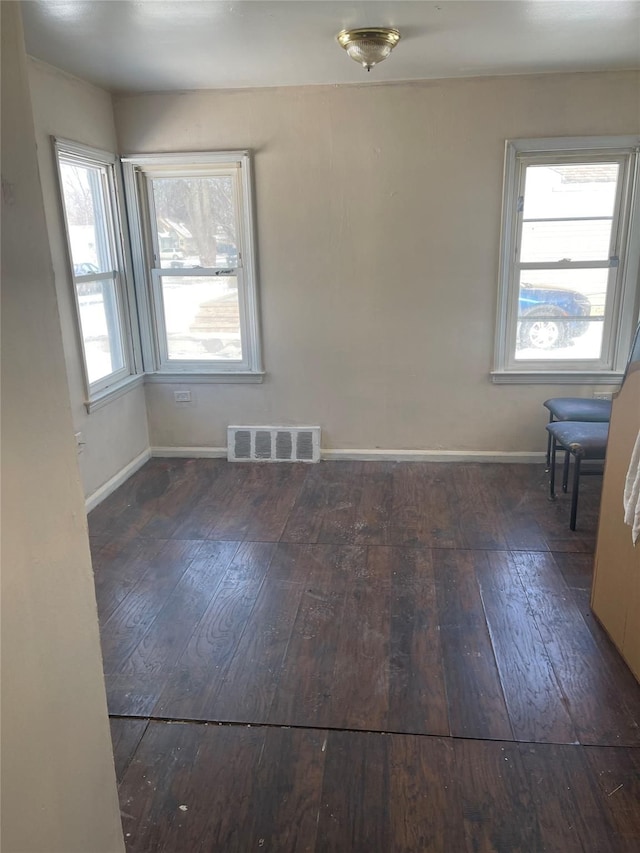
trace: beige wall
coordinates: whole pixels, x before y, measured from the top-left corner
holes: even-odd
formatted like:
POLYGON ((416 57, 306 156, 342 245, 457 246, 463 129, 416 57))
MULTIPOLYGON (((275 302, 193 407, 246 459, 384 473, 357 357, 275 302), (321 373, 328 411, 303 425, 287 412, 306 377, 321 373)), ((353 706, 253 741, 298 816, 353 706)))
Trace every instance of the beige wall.
POLYGON ((39 180, 18 3, 2 3, 2 525, 2 850, 6 853, 115 853, 123 848, 101 663, 95 598, 81 485, 76 456, 54 282, 39 180))
POLYGON ((81 346, 77 330, 76 315, 54 157, 52 151, 51 136, 58 136, 116 153, 116 140, 111 97, 107 92, 30 58, 28 69, 38 149, 38 157, 63 335, 65 358, 71 402, 74 432, 81 432, 85 443, 79 458, 85 496, 89 496, 149 447, 144 388, 139 386, 88 415, 84 403, 86 395, 82 367, 81 346))
POLYGON ((490 382, 495 317, 504 140, 513 137, 639 133, 640 75, 630 72, 490 78, 358 87, 325 87, 127 96, 114 100, 121 153, 246 148, 254 149, 264 361, 268 375, 263 386, 193 385, 194 405, 178 409, 173 402, 173 386, 146 386, 152 445, 224 445, 227 423, 320 423, 324 448, 361 448, 526 451, 543 449, 545 416, 540 402, 550 395, 591 393, 581 386, 495 386, 490 382))

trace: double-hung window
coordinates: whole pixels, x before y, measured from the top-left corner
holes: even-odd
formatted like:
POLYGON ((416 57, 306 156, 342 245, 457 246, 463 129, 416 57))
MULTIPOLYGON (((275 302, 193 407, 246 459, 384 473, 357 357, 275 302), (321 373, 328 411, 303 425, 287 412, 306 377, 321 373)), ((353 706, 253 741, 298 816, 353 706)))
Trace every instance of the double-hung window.
POLYGON ((135 309, 132 296, 127 289, 124 273, 124 251, 117 202, 116 158, 110 154, 75 143, 56 139, 54 145, 63 205, 68 247, 82 350, 88 407, 127 381, 131 374, 135 372, 131 314, 135 309))
POLYGON ((260 381, 261 369, 252 214, 250 158, 247 152, 147 155, 123 159, 128 196, 134 260, 139 288, 144 283, 140 297, 146 304, 144 314, 148 321, 143 332, 146 371, 152 381, 174 380, 178 376, 195 381, 260 381))
POLYGON ((612 382, 623 372, 638 311, 638 262, 640 253, 638 203, 638 155, 640 138, 519 140, 507 142, 503 210, 500 283, 494 371, 494 381, 555 381, 612 382))

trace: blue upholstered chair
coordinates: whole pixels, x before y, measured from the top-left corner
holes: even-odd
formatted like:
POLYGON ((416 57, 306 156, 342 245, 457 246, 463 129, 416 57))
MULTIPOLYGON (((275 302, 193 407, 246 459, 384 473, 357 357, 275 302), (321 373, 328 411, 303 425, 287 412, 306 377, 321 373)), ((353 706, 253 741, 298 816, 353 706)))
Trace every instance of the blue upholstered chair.
MULTIPOLYGON (((610 400, 568 397, 549 398, 543 404, 549 411, 549 424, 559 422, 609 423, 612 405, 610 400)), ((552 432, 549 431, 547 444, 546 465, 549 471, 551 461, 552 432)))
MULTIPOLYGON (((548 432, 547 461, 550 474, 550 499, 555 501, 555 473, 556 451, 559 446, 565 453, 563 469, 562 490, 567 492, 571 456, 574 460, 570 526, 570 530, 575 530, 576 525, 580 475, 584 473, 581 466, 583 461, 604 461, 606 453, 611 406, 611 401, 581 398, 555 398, 545 401, 544 406, 550 411, 550 420, 546 427, 548 432)), ((623 381, 625 380, 630 364, 640 360, 640 323, 636 330, 623 381)))
POLYGON ((555 501, 555 474, 556 452, 558 447, 565 451, 563 470, 562 490, 566 493, 568 489, 570 458, 574 459, 570 522, 570 529, 575 532, 576 524, 580 477, 582 473, 582 462, 591 460, 604 461, 606 453, 609 423, 594 422, 555 421, 546 425, 551 441, 550 478, 550 499, 555 501))

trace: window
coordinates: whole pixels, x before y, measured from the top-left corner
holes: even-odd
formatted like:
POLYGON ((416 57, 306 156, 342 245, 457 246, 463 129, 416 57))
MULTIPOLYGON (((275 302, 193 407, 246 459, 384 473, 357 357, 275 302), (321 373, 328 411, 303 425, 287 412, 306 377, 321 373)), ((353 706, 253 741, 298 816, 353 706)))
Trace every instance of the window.
POLYGON ((503 210, 501 261, 494 381, 589 381, 614 382, 623 372, 638 311, 638 254, 637 167, 639 138, 520 140, 507 142, 503 210))
POLYGON ((133 249, 138 283, 143 282, 149 321, 145 337, 145 362, 147 371, 155 373, 155 379, 182 377, 230 377, 232 381, 259 381, 261 370, 252 216, 250 159, 247 151, 203 154, 147 155, 124 159, 127 191, 137 202, 130 205, 131 230, 137 235, 133 249))
POLYGON ((124 264, 116 197, 115 159, 112 155, 63 140, 54 140, 63 205, 69 254, 83 356, 88 406, 128 379, 134 371, 134 357, 130 317, 131 307, 123 273, 124 264))

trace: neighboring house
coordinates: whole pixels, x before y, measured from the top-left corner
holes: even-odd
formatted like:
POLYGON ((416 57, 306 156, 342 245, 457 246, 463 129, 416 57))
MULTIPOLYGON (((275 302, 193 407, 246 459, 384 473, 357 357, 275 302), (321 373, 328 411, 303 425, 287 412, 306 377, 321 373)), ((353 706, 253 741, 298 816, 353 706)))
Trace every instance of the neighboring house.
POLYGON ((163 228, 158 234, 159 243, 161 255, 174 259, 182 258, 195 252, 195 245, 191 233, 184 224, 160 217, 158 221, 163 228))

